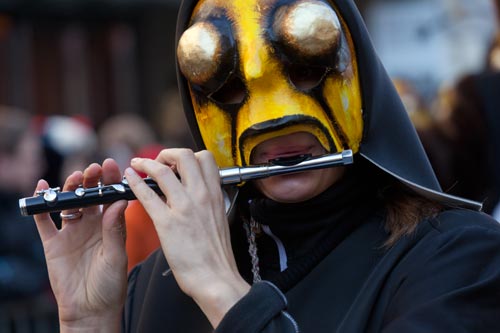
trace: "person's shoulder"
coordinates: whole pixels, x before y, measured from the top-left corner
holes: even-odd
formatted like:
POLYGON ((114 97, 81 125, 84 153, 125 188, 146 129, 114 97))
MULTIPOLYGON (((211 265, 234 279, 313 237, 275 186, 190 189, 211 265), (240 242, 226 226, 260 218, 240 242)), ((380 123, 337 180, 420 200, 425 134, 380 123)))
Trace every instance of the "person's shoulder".
POLYGON ((445 210, 435 217, 426 221, 433 229, 440 233, 453 232, 468 230, 482 230, 485 232, 490 232, 500 234, 500 223, 489 215, 484 213, 465 209, 452 209, 448 210, 445 210))
POLYGON ((437 272, 455 272, 462 280, 475 281, 474 272, 482 271, 485 276, 490 276, 495 281, 500 281, 500 224, 487 214, 463 209, 450 209, 442 212, 435 217, 427 219, 419 224, 418 228, 414 234, 405 237, 388 251, 388 258, 398 262, 399 270, 403 276, 415 275, 420 276, 427 274, 433 275, 437 272))
POLYGON ((434 218, 422 221, 417 234, 402 240, 399 247, 394 248, 390 270, 390 275, 386 284, 390 300, 384 314, 387 326, 383 331, 398 332, 414 331, 419 327, 425 327, 434 332, 459 331, 498 332, 498 319, 491 315, 499 313, 498 288, 500 281, 500 225, 486 214, 465 210, 454 209, 445 211, 434 218))
POLYGON ((460 254, 464 256, 483 256, 482 259, 492 261, 494 256, 499 264, 500 262, 500 223, 485 213, 463 209, 451 209, 442 212, 436 216, 428 219, 419 224, 417 235, 412 241, 408 240, 420 255, 434 257, 438 255, 446 255, 451 253, 460 254))
POLYGON ((482 254, 488 253, 489 254, 497 252, 496 259, 500 264, 500 224, 490 216, 484 213, 463 209, 450 209, 442 212, 434 217, 425 219, 418 225, 417 229, 413 234, 406 236, 399 241, 389 252, 396 256, 401 255, 413 257, 412 262, 420 261, 425 262, 430 258, 435 258, 440 256, 455 255, 469 256, 472 254, 482 256, 486 259, 482 254))

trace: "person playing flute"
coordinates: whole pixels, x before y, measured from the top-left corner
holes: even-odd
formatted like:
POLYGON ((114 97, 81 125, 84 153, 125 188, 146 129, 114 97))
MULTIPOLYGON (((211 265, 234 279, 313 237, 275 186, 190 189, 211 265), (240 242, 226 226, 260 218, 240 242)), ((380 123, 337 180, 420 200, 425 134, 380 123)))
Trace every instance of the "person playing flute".
MULTIPOLYGON (((52 287, 58 304, 61 332, 368 332, 499 332, 500 324, 500 225, 479 211, 481 204, 446 194, 441 189, 397 93, 374 50, 360 14, 352 0, 183 0, 179 11, 176 48, 179 87, 190 129, 200 150, 164 149, 156 159, 133 159, 123 175, 153 221, 162 247, 127 275, 124 217, 127 201, 63 211, 62 229, 58 231, 47 213, 34 216, 44 245, 52 287), (218 168, 259 164, 279 158, 289 159, 305 154, 316 156, 349 150, 354 151, 354 164, 248 181, 236 188, 231 216, 226 214, 218 168), (163 192, 157 195, 137 173, 150 175, 163 192)), ((68 176, 62 191, 119 182, 122 176, 115 161, 109 159, 68 176)), ((36 187, 37 192, 50 187, 42 179, 36 187)))

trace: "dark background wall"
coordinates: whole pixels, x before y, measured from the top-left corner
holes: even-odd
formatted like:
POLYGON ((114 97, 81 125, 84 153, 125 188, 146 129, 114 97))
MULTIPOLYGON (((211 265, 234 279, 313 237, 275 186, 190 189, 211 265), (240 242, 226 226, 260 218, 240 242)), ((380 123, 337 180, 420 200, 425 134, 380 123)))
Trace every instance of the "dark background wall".
POLYGON ((37 115, 76 114, 87 116, 96 126, 108 117, 121 113, 141 113, 148 119, 160 106, 163 94, 175 85, 173 38, 177 10, 180 1, 169 0, 143 1, 75 1, 40 0, 30 1, 4 1, 0 2, 0 104, 22 107, 37 115))

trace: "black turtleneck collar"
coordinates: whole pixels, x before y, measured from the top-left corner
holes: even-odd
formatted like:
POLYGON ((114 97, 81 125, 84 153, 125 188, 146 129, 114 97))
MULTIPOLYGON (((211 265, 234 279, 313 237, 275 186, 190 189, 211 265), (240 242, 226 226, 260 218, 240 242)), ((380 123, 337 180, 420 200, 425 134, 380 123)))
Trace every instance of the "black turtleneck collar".
POLYGON ((358 182, 355 176, 348 172, 345 177, 328 189, 313 199, 298 203, 281 203, 265 198, 258 198, 251 201, 250 208, 250 214, 259 223, 270 226, 274 233, 285 239, 292 239, 296 237, 303 238, 308 235, 320 232, 331 225, 333 216, 345 214, 367 190, 366 185, 358 182))
POLYGON ((277 202, 264 197, 255 196, 249 201, 248 214, 261 225, 268 226, 273 235, 277 237, 284 246, 286 252, 288 268, 281 273, 277 245, 276 241, 261 231, 257 236, 257 252, 259 259, 262 278, 273 282, 285 292, 296 283, 341 242, 355 229, 377 210, 381 210, 382 204, 378 197, 380 186, 380 177, 365 171, 361 172, 362 165, 349 167, 343 178, 317 197, 303 202, 290 204, 277 202))

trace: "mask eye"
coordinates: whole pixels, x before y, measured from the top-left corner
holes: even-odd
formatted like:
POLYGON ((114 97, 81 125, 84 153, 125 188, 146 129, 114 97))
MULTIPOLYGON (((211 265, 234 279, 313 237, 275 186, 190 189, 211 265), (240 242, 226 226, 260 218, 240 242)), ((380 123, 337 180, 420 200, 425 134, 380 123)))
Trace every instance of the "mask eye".
POLYGON ((217 70, 217 64, 222 56, 221 44, 221 39, 215 27, 209 23, 201 22, 193 25, 183 33, 178 43, 177 54, 180 70, 189 81, 196 84, 202 84, 215 74, 217 70))
POLYGON ((234 39, 232 35, 230 25, 228 21, 224 19, 214 19, 210 21, 200 21, 195 23, 183 33, 179 40, 177 48, 177 58, 180 70, 184 76, 191 84, 196 85, 198 89, 208 94, 217 90, 227 81, 230 74, 234 72, 237 62, 234 39))
POLYGON ((209 98, 214 101, 221 104, 230 104, 234 105, 237 104, 241 104, 245 100, 246 96, 246 88, 244 84, 240 78, 235 76, 228 81, 217 90, 213 93, 209 95, 209 98))
POLYGON ((324 77, 328 71, 328 67, 294 64, 288 67, 288 73, 290 81, 296 88, 303 91, 307 91, 312 89, 318 86, 322 81, 324 77))
POLYGON ((292 5, 279 8, 274 17, 274 22, 272 26, 274 37, 278 43, 289 49, 299 57, 305 58, 319 57, 334 53, 340 46, 342 33, 340 22, 335 12, 330 6, 323 2, 315 0, 309 0, 307 1, 297 1, 292 5))

